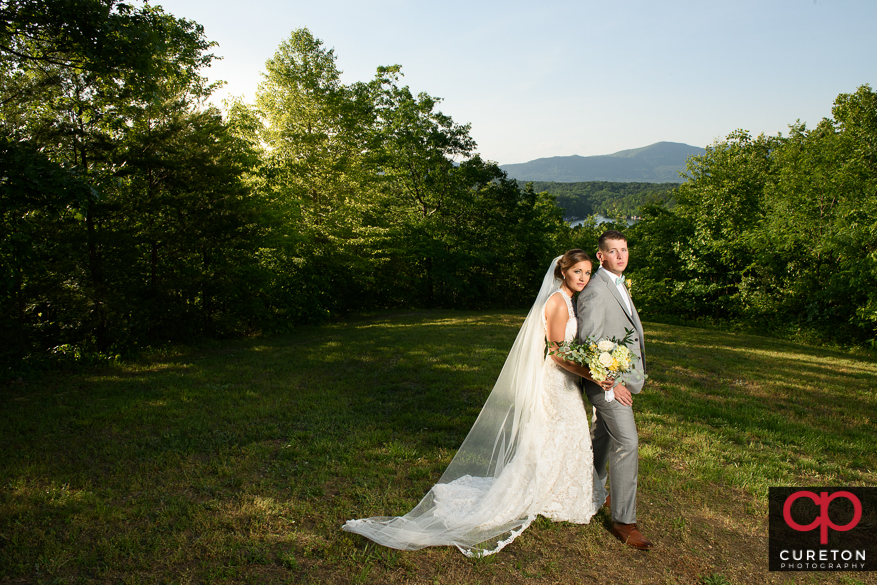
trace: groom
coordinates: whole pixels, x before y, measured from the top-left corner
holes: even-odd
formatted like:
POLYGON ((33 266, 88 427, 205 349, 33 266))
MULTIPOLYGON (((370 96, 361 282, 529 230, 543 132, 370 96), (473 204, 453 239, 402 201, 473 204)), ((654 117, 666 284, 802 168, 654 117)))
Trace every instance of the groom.
POLYGON ((628 252, 626 237, 620 231, 610 230, 602 234, 598 240, 597 258, 602 263, 578 298, 578 337, 581 342, 588 337, 623 339, 626 334, 625 329, 634 331, 629 348, 641 359, 635 364, 639 375, 626 377, 614 390, 615 400, 607 401, 602 387, 583 378, 585 392, 595 411, 596 420, 591 429, 595 466, 600 480, 606 485, 608 463, 608 475, 611 491, 612 534, 627 545, 640 550, 650 550, 653 546, 638 529, 636 522, 636 501, 638 466, 638 437, 632 409, 633 395, 640 393, 644 382, 645 364, 642 323, 630 297, 622 274, 628 263, 628 252))

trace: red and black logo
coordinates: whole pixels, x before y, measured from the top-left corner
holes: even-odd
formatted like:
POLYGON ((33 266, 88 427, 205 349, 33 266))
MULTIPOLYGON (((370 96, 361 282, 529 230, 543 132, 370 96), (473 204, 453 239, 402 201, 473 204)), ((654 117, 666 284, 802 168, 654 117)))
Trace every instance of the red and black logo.
POLYGON ((769 570, 774 571, 868 571, 877 569, 877 488, 769 488, 769 570))

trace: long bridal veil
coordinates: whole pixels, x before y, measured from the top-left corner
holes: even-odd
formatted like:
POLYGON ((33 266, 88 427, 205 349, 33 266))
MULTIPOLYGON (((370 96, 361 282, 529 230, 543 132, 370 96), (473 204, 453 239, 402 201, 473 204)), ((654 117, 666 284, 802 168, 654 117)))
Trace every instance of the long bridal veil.
POLYGON ((519 332, 491 393, 465 440, 442 476, 413 510, 401 517, 376 517, 348 521, 342 529, 360 534, 382 545, 403 550, 413 550, 436 545, 455 545, 467 556, 495 553, 518 535, 536 518, 538 502, 527 502, 524 492, 533 471, 525 469, 537 458, 535 438, 540 436, 542 420, 538 415, 545 348, 545 339, 542 310, 550 295, 560 289, 561 282, 553 276, 559 256, 551 262, 536 299, 519 332))

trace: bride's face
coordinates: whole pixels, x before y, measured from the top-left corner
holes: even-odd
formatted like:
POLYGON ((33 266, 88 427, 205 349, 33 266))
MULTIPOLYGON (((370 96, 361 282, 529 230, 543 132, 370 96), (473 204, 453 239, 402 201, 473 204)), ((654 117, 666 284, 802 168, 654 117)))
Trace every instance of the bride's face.
POLYGON ((580 292, 586 286, 590 279, 592 268, 591 262, 587 261, 582 261, 572 266, 563 272, 564 276, 564 282, 573 293, 580 292))

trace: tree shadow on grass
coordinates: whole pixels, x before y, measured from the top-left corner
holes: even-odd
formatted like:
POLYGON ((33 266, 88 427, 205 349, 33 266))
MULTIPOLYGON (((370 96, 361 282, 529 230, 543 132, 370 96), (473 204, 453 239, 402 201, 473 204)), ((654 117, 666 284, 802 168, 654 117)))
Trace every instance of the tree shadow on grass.
POLYGON ((119 460, 157 460, 168 455, 209 454, 260 442, 285 441, 306 455, 353 457, 350 448, 363 449, 362 436, 374 436, 372 450, 393 441, 416 452, 456 448, 481 408, 521 322, 515 315, 446 312, 364 319, 343 324, 304 328, 291 335, 226 343, 216 348, 187 349, 173 355, 81 374, 49 376, 27 386, 6 385, 0 392, 6 424, 2 434, 6 446, 0 459, 6 477, 37 473, 58 482, 87 481, 95 470, 118 467, 119 460))
MULTIPOLYGON (((302 572, 339 563, 338 579, 349 577, 332 548, 344 537, 337 528, 345 518, 407 512, 440 475, 477 416, 496 379, 523 319, 523 313, 430 312, 371 316, 336 324, 301 328, 288 335, 222 343, 80 374, 47 376, 27 385, 8 385, 0 389, 3 449, 0 455, 0 532, 8 542, 31 543, 21 548, 0 545, 0 576, 21 578, 43 558, 70 559, 58 573, 75 580, 77 568, 99 562, 116 562, 121 574, 135 574, 140 566, 165 566, 164 581, 180 567, 207 566, 206 571, 250 561, 235 556, 237 550, 255 550, 252 562, 293 564, 302 572)), ((646 324, 652 379, 636 405, 647 434, 669 426, 666 441, 687 440, 708 433, 721 442, 721 457, 736 457, 756 441, 790 457, 809 452, 816 458, 840 457, 844 463, 874 467, 866 425, 874 417, 873 360, 752 337, 646 324)), ((689 469, 676 472, 657 450, 648 455, 652 493, 677 490, 689 469)), ((680 445, 669 445, 664 453, 685 454, 680 445)), ((421 558, 447 557, 432 551, 421 558)))
POLYGON ((873 380, 877 377, 877 359, 830 350, 822 351, 776 340, 679 327, 653 326, 648 337, 652 379, 649 392, 642 395, 643 410, 678 424, 688 424, 692 433, 700 429, 727 443, 730 453, 735 443, 743 451, 752 446, 772 449, 777 457, 787 457, 793 474, 800 460, 807 464, 798 471, 803 474, 821 474, 842 481, 862 481, 872 477, 877 463, 877 454, 870 448, 873 422, 877 416, 877 399, 872 389, 873 380))

